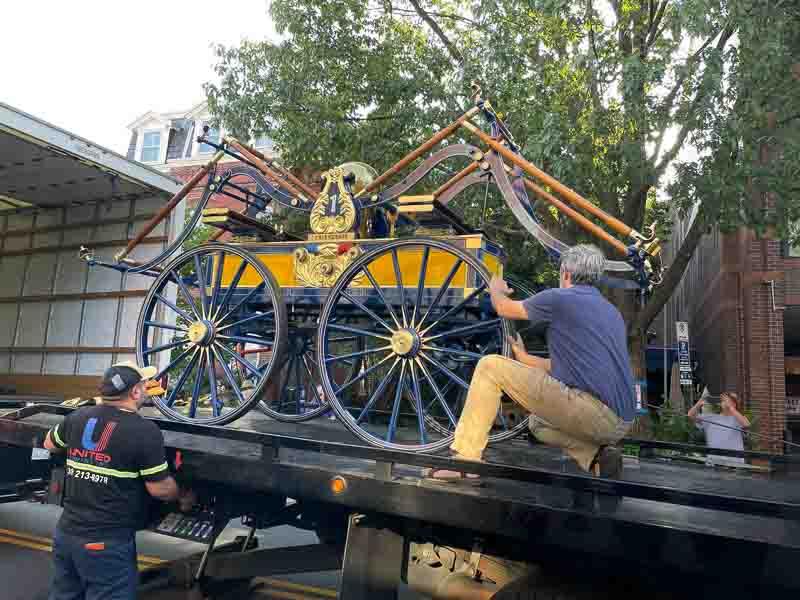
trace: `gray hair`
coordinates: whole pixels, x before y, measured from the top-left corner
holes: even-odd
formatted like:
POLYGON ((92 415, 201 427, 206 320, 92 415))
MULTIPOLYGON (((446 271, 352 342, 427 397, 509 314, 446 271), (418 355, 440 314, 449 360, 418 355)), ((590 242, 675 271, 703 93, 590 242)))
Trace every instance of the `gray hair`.
POLYGON ((596 285, 605 268, 605 257, 602 251, 594 245, 588 244, 579 244, 567 250, 561 254, 560 269, 567 272, 571 275, 571 284, 596 285))

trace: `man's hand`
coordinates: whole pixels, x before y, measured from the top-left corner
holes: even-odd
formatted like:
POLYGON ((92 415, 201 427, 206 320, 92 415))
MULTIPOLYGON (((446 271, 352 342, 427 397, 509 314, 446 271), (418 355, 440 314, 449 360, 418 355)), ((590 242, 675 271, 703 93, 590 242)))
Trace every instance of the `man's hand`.
POLYGON ((692 419, 696 418, 697 414, 701 409, 705 403, 705 400, 701 397, 694 406, 692 406, 688 413, 688 417, 692 419))
POLYGON ((508 336, 507 338, 509 343, 510 343, 512 352, 515 359, 521 362, 524 362, 523 358, 529 356, 526 350, 523 342, 518 332, 515 337, 508 336))
POLYGON ((504 296, 508 296, 513 293, 513 289, 509 288, 506 282, 502 278, 495 275, 491 279, 489 285, 489 289, 490 293, 494 294, 498 294, 504 296))
POLYGON ((191 510, 193 506, 197 504, 197 497, 196 493, 192 490, 180 490, 178 498, 178 502, 181 512, 187 512, 191 510))

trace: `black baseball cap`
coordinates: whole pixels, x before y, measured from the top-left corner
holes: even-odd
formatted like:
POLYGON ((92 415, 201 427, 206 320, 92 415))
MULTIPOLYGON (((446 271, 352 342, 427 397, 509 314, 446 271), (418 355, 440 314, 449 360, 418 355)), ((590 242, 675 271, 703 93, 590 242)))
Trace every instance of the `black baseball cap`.
POLYGON ((123 396, 134 386, 140 382, 150 379, 157 373, 156 367, 152 366, 144 367, 140 367, 131 361, 126 361, 113 365, 104 372, 100 385, 100 393, 105 398, 113 398, 123 396))

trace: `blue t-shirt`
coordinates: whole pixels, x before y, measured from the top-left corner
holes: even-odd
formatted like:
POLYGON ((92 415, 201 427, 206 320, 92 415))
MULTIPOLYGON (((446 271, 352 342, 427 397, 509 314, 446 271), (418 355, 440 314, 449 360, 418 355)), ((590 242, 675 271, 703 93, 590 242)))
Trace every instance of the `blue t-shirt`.
POLYGON ((522 303, 533 325, 549 325, 548 340, 552 376, 569 387, 578 389, 592 394, 608 406, 624 421, 631 422, 635 417, 633 376, 626 341, 626 326, 619 311, 600 294, 599 290, 592 286, 578 285, 568 288, 549 289, 531 296, 522 303))

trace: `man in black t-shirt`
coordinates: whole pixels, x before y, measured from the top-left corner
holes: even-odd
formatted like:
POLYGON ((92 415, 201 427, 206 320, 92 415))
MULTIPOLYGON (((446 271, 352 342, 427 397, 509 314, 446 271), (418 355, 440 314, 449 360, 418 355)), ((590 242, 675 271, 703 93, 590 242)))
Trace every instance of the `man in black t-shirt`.
POLYGON ((141 417, 138 412, 146 397, 145 381, 157 374, 154 367, 140 368, 131 361, 112 366, 104 374, 100 388, 103 404, 76 410, 48 432, 44 445, 46 449, 66 451, 66 479, 64 509, 56 530, 53 543, 54 575, 49 600, 74 600, 83 599, 126 600, 135 599, 138 578, 135 539, 135 532, 145 525, 148 494, 163 501, 179 500, 183 509, 194 502, 193 493, 180 491, 168 469, 161 432, 155 424, 141 417))

